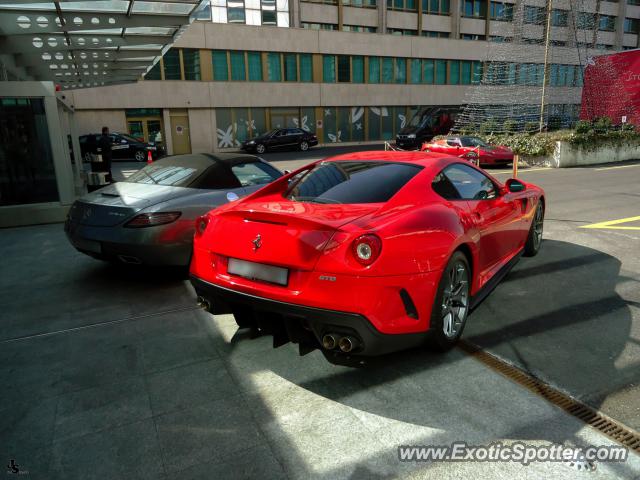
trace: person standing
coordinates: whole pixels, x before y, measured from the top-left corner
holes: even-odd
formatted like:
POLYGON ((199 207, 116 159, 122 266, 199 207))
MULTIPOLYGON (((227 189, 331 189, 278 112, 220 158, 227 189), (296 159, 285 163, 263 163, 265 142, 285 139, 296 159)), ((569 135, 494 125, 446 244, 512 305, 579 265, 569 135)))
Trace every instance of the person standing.
POLYGON ((112 175, 111 171, 112 155, 111 139, 109 135, 109 130, 106 126, 102 128, 102 134, 97 143, 97 145, 102 157, 102 162, 95 164, 92 169, 94 171, 107 172, 106 178, 108 183, 112 183, 112 175))

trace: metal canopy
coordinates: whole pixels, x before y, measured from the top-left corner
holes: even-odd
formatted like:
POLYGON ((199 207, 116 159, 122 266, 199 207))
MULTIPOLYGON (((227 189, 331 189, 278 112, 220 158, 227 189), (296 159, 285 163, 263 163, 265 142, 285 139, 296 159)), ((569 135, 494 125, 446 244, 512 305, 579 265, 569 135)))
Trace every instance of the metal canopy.
POLYGON ((8 66, 14 65, 18 78, 25 80, 51 80, 65 89, 99 86, 135 81, 155 64, 195 18, 198 12, 209 4, 209 0, 116 0, 70 1, 64 0, 39 2, 23 0, 0 1, 0 60, 8 66))

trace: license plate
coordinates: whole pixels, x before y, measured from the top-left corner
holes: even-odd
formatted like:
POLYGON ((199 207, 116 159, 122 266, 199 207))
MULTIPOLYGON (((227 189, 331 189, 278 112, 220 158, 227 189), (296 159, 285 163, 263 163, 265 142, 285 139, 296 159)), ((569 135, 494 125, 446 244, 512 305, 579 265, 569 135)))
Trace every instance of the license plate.
POLYGON ((102 254, 101 243, 99 242, 85 239, 81 238, 75 238, 73 241, 74 244, 78 249, 88 251, 93 253, 102 254))
POLYGON ((229 274, 236 275, 253 280, 259 280, 280 285, 287 285, 288 281, 288 269, 280 267, 231 258, 229 258, 227 270, 229 274))

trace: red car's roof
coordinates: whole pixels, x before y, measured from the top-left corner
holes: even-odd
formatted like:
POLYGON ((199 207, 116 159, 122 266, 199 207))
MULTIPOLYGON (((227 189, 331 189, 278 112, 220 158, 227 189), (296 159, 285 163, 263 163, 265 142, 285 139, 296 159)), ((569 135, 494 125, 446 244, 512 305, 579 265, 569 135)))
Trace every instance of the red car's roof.
POLYGON ((449 161, 460 161, 459 158, 442 153, 415 151, 363 151, 339 155, 322 160, 323 161, 351 161, 355 160, 378 161, 384 161, 407 162, 415 163, 424 166, 441 166, 449 161))

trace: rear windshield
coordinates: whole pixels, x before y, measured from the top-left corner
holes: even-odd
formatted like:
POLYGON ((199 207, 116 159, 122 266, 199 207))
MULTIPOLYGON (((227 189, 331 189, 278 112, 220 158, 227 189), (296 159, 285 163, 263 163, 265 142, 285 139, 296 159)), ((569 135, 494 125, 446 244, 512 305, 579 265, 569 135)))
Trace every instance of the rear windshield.
POLYGON ((167 186, 190 187, 195 180, 204 172, 212 166, 212 161, 203 157, 185 155, 181 156, 167 157, 150 164, 128 177, 126 181, 132 183, 154 184, 167 186))
POLYGON ((410 164, 375 161, 336 161, 321 163, 292 183, 287 192, 286 197, 292 201, 337 204, 379 203, 387 201, 421 170, 420 166, 410 164))

